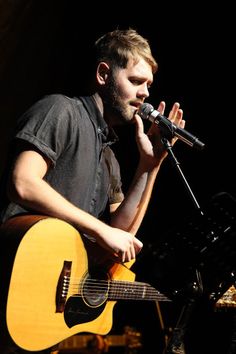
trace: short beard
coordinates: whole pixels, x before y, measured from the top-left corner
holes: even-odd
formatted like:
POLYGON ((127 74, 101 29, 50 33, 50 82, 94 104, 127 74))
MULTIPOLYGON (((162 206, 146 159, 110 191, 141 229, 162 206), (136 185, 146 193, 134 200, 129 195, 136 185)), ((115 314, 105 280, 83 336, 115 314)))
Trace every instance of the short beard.
POLYGON ((106 87, 103 92, 104 107, 104 111, 105 111, 108 117, 108 119, 112 120, 114 124, 122 125, 125 124, 130 123, 133 118, 133 113, 132 116, 122 99, 114 77, 114 72, 110 77, 106 87))

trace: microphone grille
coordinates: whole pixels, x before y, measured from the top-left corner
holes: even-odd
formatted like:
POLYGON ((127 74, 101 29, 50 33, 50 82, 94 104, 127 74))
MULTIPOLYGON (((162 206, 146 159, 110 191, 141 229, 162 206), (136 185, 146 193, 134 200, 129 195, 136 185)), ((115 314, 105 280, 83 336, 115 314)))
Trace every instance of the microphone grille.
POLYGON ((150 114, 152 113, 154 109, 152 105, 148 103, 143 103, 139 108, 138 113, 142 119, 148 119, 150 114))

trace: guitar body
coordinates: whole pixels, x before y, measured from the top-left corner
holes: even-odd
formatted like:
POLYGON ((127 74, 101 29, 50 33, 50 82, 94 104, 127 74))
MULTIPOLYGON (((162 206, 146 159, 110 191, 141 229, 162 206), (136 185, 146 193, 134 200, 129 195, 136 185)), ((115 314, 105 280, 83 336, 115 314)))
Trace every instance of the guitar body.
MULTIPOLYGON (((5 313, 7 328, 12 339, 18 346, 26 350, 33 351, 46 349, 77 333, 87 332, 105 335, 112 329, 112 312, 116 301, 107 300, 107 288, 103 289, 99 295, 99 289, 94 292, 90 287, 90 270, 97 264, 102 267, 108 279, 134 281, 135 274, 129 270, 132 262, 123 265, 111 262, 101 251, 101 257, 98 256, 97 245, 82 238, 77 230, 69 224, 59 219, 37 216, 19 216, 9 221, 1 230, 1 234, 5 236, 7 245, 16 242, 14 259, 12 265, 5 268, 11 271, 9 278, 9 287, 6 299, 6 308, 5 313), (91 244, 91 256, 88 250, 88 244, 91 244)), ((3 251, 8 253, 8 248, 3 251)), ((101 279, 105 279, 103 274, 101 279)))

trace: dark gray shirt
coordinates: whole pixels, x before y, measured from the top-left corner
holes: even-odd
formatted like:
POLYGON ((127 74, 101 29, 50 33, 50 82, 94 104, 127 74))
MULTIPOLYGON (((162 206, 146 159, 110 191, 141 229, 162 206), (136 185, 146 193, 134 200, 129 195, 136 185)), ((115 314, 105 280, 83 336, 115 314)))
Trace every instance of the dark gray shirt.
MULTIPOLYGON (((45 176, 45 180, 68 200, 80 208, 97 217, 102 218, 108 204, 119 202, 123 200, 119 165, 110 146, 117 138, 113 131, 109 131, 108 127, 100 113, 92 97, 70 98, 60 94, 46 96, 34 104, 18 121, 12 152, 12 159, 28 144, 51 160, 52 166, 45 176)), ((31 212, 13 203, 9 202, 6 197, 2 196, 2 208, 1 217, 3 221, 14 215, 31 212)))

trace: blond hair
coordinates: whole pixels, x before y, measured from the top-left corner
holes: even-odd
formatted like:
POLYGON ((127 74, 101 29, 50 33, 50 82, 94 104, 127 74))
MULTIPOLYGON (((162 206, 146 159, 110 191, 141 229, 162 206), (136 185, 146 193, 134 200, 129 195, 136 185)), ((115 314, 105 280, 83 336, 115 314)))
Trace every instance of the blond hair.
POLYGON ((150 46, 148 40, 138 34, 136 30, 133 29, 121 30, 118 29, 107 33, 101 37, 95 42, 96 58, 97 64, 102 61, 107 62, 115 67, 126 68, 128 62, 131 57, 136 61, 141 57, 151 66, 153 74, 157 71, 158 65, 152 54, 150 46))

